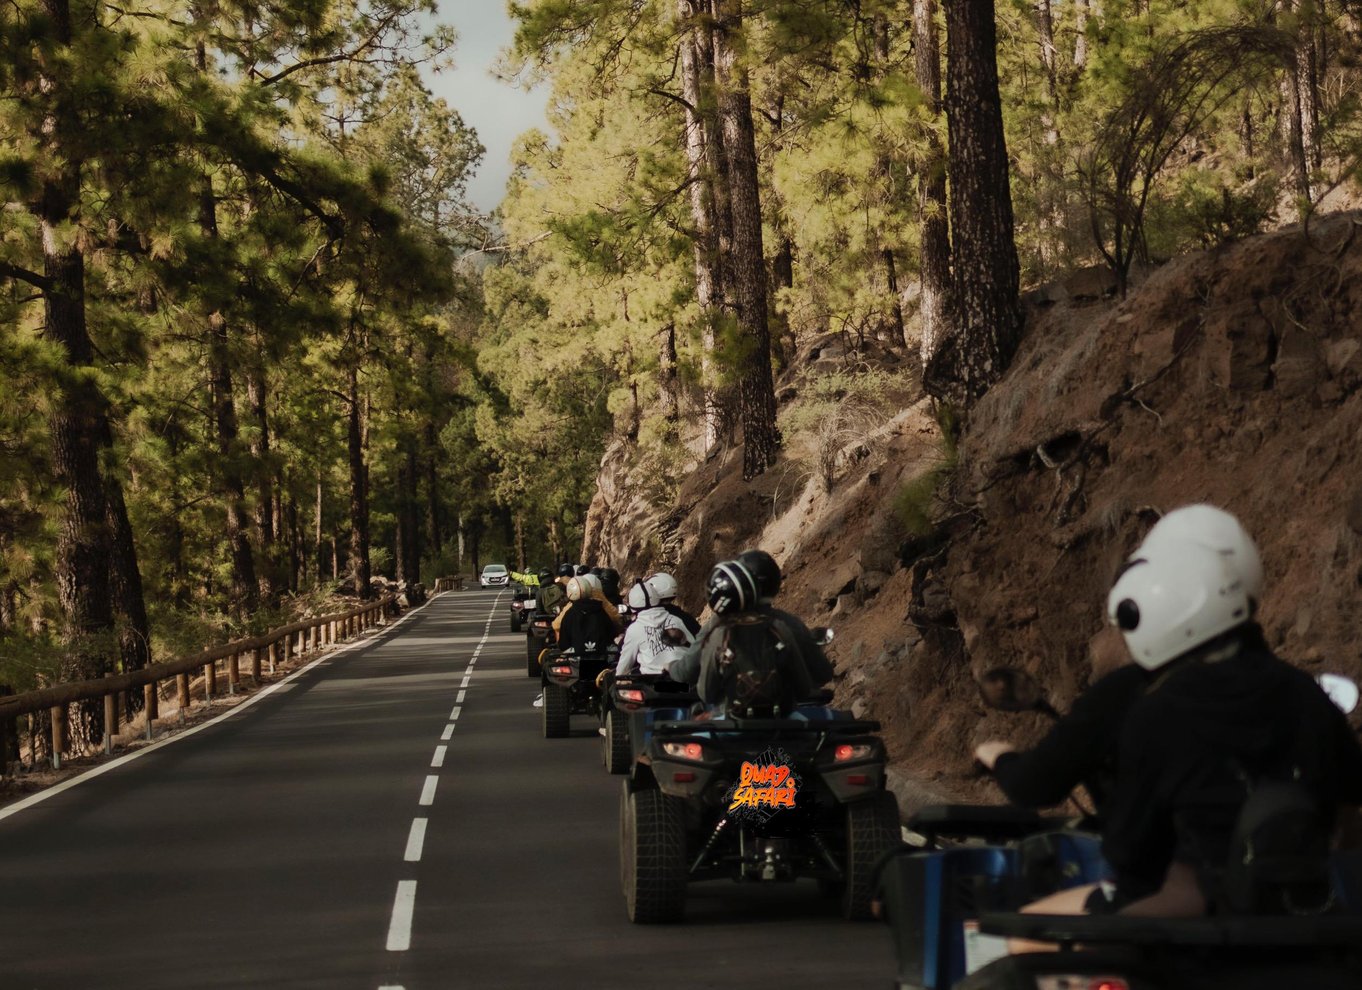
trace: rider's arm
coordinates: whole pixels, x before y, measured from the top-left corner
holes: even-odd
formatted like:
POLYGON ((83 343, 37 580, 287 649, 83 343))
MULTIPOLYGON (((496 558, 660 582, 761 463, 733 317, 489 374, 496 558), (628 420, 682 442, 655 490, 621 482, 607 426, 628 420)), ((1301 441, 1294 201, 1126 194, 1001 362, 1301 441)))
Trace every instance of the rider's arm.
POLYGON ((1060 804, 1081 783, 1089 782, 1093 776, 1115 761, 1125 714, 1142 693, 1147 680, 1139 667, 1130 666, 1119 670, 1096 682, 1077 700, 1069 713, 1056 722, 1048 734, 1033 748, 1027 751, 1004 753, 997 757, 993 771, 999 786, 1011 802, 1022 807, 1041 808, 1060 804))
POLYGON ((780 617, 790 627, 805 663, 812 685, 816 688, 824 686, 834 678, 835 671, 830 661, 807 627, 798 617, 786 612, 779 612, 780 617))
POLYGON ((635 623, 626 630, 616 669, 616 674, 622 676, 631 672, 637 660, 644 638, 644 630, 641 624, 635 623))
POLYGON ((511 571, 509 574, 510 580, 518 584, 528 587, 538 587, 539 584, 537 575, 511 571))

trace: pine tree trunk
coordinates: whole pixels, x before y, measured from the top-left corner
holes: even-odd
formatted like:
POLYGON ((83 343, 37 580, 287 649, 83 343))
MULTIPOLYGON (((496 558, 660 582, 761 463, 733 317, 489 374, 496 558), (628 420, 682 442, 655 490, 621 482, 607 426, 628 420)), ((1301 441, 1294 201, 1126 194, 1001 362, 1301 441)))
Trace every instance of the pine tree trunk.
POLYGON ((371 598, 370 532, 369 527, 369 504, 367 486, 367 473, 364 455, 363 419, 357 367, 349 368, 348 393, 349 406, 348 425, 348 447, 350 478, 350 538, 348 564, 348 576, 353 591, 362 601, 371 598))
POLYGON ((669 323, 659 332, 659 371, 658 375, 659 403, 666 421, 670 424, 678 424, 680 417, 680 410, 678 376, 678 356, 676 346, 675 323, 669 323))
POLYGON ((405 462, 399 472, 401 488, 401 512, 404 521, 403 532, 405 543, 403 550, 403 567, 399 576, 411 589, 420 582, 421 534, 418 509, 418 462, 415 438, 409 438, 405 446, 405 462))
POLYGON ((694 237, 693 246, 697 303, 703 323, 702 340, 703 450, 710 451, 727 431, 729 399, 714 359, 715 328, 722 318, 725 289, 723 254, 732 235, 720 233, 727 228, 727 187, 721 135, 714 103, 713 46, 708 0, 678 0, 679 48, 683 96, 688 105, 685 117, 685 143, 690 191, 690 205, 694 237))
POLYGON ((523 514, 516 512, 514 519, 515 538, 514 543, 517 566, 517 570, 523 572, 526 568, 526 561, 523 514))
POLYGON ((316 567, 314 586, 320 586, 326 567, 323 520, 323 504, 324 488, 320 466, 318 472, 318 479, 316 484, 314 540, 316 567))
POLYGON ((288 590, 295 595, 301 588, 305 579, 306 562, 302 550, 302 537, 300 529, 298 508, 293 496, 289 495, 284 501, 283 513, 288 534, 289 568, 288 590))
POLYGON ((250 447, 257 478, 257 503, 255 509, 255 524, 259 534, 262 559, 261 591, 271 603, 277 602, 281 593, 279 569, 279 556, 275 549, 277 539, 275 497, 273 473, 270 468, 270 431, 267 396, 267 379, 262 357, 261 363, 246 375, 248 402, 255 429, 251 440, 250 447))
POLYGON ((1074 0, 1075 20, 1075 36, 1073 62, 1075 75, 1081 75, 1086 68, 1088 57, 1088 44, 1087 33, 1089 10, 1089 0, 1074 0))
POLYGON ((109 476, 106 480, 108 523, 112 537, 110 582, 116 609, 122 620, 119 624, 120 653, 124 672, 142 669, 151 662, 149 625, 138 558, 121 483, 115 478, 109 476))
MULTIPOLYGON (((776 326, 772 348, 785 366, 794 359, 797 344, 790 322, 788 314, 780 309, 773 298, 772 313, 776 326)), ((789 290, 793 288, 794 267, 794 242, 789 236, 783 236, 780 241, 780 247, 772 263, 772 271, 776 288, 789 290)))
MULTIPOLYGON (((951 251, 948 216, 945 151, 935 129, 927 133, 927 151, 917 169, 917 188, 921 225, 921 281, 920 314, 921 334, 920 355, 923 368, 928 366, 942 340, 951 334, 950 312, 951 300, 951 251)), ((928 102, 934 119, 942 114, 940 51, 937 24, 937 0, 913 0, 913 37, 916 81, 928 102)))
POLYGON ((1045 79, 1047 105, 1041 116, 1045 142, 1050 145, 1058 145, 1060 138, 1057 123, 1059 108, 1057 54, 1051 0, 1036 0, 1035 9, 1040 46, 1040 53, 1045 79))
POLYGON ((715 62, 719 109, 728 168, 732 230, 731 270, 733 299, 742 347, 739 405, 744 447, 744 479, 755 478, 774 463, 780 444, 771 366, 767 292, 758 173, 748 74, 738 49, 742 41, 742 0, 715 0, 715 62))
POLYGON ((948 46, 946 105, 949 133, 950 212, 953 234, 954 298, 958 323, 954 334, 938 349, 924 376, 929 393, 966 411, 1002 376, 1014 354, 1020 337, 1019 274, 996 63, 996 35, 993 0, 945 0, 948 46))
POLYGON ((425 426, 425 462, 424 469, 426 485, 426 536, 432 557, 439 557, 443 552, 443 539, 440 506, 440 493, 438 471, 438 440, 434 422, 428 420, 425 426))
MULTIPOLYGON (((38 203, 43 259, 44 337, 59 348, 66 373, 50 399, 52 460, 56 485, 65 495, 55 566, 65 654, 60 674, 69 681, 97 677, 111 670, 113 615, 110 581, 111 550, 106 495, 98 457, 108 432, 106 403, 91 372, 95 359, 86 321, 85 260, 81 248, 58 230, 79 219, 82 162, 67 144, 69 136, 79 128, 79 107, 69 105, 61 91, 64 69, 43 65, 38 87, 51 108, 42 124, 43 141, 54 165, 42 180, 38 203)), ((79 750, 102 740, 102 703, 97 700, 76 705, 70 731, 72 745, 79 750)), ((54 41, 69 53, 73 42, 72 16, 67 0, 42 0, 54 41)))

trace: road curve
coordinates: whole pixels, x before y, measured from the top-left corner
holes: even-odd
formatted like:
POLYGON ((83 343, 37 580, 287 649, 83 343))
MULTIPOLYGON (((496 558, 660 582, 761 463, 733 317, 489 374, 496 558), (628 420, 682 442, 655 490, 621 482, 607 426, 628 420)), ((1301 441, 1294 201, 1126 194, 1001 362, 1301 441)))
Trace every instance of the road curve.
POLYGON ((742 887, 726 882, 693 886, 682 926, 638 927, 627 922, 618 883, 618 780, 603 773, 593 724, 577 718, 569 740, 543 740, 530 701, 538 687, 524 675, 524 638, 509 632, 505 595, 468 592, 440 596, 392 630, 316 666, 240 714, 0 820, 0 984, 7 990, 34 988, 262 987, 377 988, 684 987, 885 987, 894 971, 887 932, 878 925, 845 923, 812 883, 742 887))

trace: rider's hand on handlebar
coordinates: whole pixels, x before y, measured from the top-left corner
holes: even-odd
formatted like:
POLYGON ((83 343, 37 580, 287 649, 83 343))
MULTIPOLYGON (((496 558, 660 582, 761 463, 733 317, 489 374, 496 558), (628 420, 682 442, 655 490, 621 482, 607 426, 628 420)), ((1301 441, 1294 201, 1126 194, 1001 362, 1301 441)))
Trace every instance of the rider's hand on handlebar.
POLYGON ((993 771, 997 760, 1003 753, 1015 752, 1015 746, 1008 742, 1000 740, 989 740, 977 746, 974 752, 976 761, 986 767, 989 771, 993 771))

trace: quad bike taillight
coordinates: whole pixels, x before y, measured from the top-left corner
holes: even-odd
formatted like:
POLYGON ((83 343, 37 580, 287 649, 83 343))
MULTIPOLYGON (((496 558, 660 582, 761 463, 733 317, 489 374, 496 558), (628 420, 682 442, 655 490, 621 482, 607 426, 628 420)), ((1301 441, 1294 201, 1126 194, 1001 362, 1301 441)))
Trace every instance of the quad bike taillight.
POLYGON ((642 704, 645 700, 645 696, 643 690, 632 689, 619 689, 617 693, 621 701, 642 704))
POLYGON ((1123 978, 1115 977, 1098 977, 1089 981, 1087 985, 1087 990, 1129 990, 1129 984, 1123 978))
POLYGON ((839 744, 834 751, 834 762, 845 762, 869 757, 873 751, 873 747, 869 744, 839 744))
POLYGON ((701 761, 704 757, 704 750, 700 743, 663 742, 663 749, 670 756, 695 761, 701 761))
POLYGON ((550 667, 550 672, 553 674, 563 676, 571 676, 573 670, 570 665, 554 665, 550 667))

